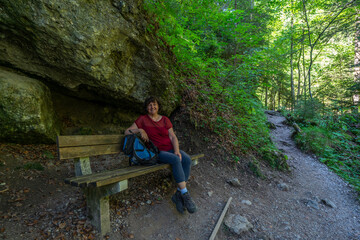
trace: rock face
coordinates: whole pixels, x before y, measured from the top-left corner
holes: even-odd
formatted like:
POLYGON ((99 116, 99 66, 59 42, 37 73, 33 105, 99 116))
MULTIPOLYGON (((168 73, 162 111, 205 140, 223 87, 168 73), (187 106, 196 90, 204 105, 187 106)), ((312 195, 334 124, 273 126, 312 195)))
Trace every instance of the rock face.
POLYGON ((8 141, 24 143, 26 142, 39 143, 44 143, 53 142, 59 132, 59 126, 56 124, 51 96, 49 89, 39 81, 12 73, 0 68, 0 141, 8 141))
POLYGON ((164 66, 166 61, 162 57, 152 34, 146 30, 149 25, 144 14, 141 0, 129 0, 125 1, 111 0, 107 1, 79 0, 66 0, 62 1, 52 0, 27 1, 22 0, 13 0, 9 1, 2 1, 0 13, 0 63, 10 66, 34 77, 44 80, 52 86, 50 90, 59 89, 67 95, 74 96, 78 98, 100 102, 110 103, 116 106, 126 109, 135 109, 138 113, 144 99, 150 95, 157 95, 162 101, 165 112, 169 113, 175 108, 177 96, 175 83, 170 81, 168 71, 164 66))
MULTIPOLYGON (((181 97, 175 81, 170 76, 170 67, 173 58, 168 49, 160 46, 155 33, 147 30, 155 27, 148 23, 152 21, 143 8, 143 0, 111 0, 105 1, 83 0, 40 0, 36 1, 12 0, 10 1, 1 1, 0 14, 0 65, 33 79, 32 97, 25 97, 24 83, 11 83, 2 79, 0 88, 19 88, 13 94, 19 94, 33 104, 36 100, 44 105, 51 94, 54 109, 60 121, 61 134, 99 134, 120 133, 132 123, 143 109, 142 102, 150 95, 159 97, 162 107, 160 114, 169 115, 177 106, 181 97)), ((3 136, 19 135, 14 141, 20 140, 28 143, 34 142, 32 137, 25 141, 28 131, 36 127, 20 127, 28 124, 18 124, 21 118, 14 120, 16 108, 11 110, 12 116, 3 106, 11 107, 9 99, 21 97, 8 94, 1 99, 2 128, 13 121, 15 126, 9 126, 3 136), (19 134, 23 130, 23 138, 19 134)), ((51 99, 46 108, 23 112, 22 118, 32 119, 39 122, 46 115, 47 120, 37 128, 37 132, 41 132, 52 139, 54 132, 58 132, 58 128, 50 129, 56 120, 48 120, 52 116, 51 99)), ((2 76, 8 79, 14 79, 14 75, 2 76)))

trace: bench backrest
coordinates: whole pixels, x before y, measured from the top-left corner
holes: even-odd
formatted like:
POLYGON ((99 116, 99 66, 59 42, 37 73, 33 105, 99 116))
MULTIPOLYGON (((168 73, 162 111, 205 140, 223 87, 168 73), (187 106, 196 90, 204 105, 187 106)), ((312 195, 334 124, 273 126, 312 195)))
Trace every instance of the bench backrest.
POLYGON ((59 159, 66 159, 87 157, 100 155, 111 154, 115 154, 121 152, 123 135, 74 135, 70 136, 57 136, 58 153, 59 159))

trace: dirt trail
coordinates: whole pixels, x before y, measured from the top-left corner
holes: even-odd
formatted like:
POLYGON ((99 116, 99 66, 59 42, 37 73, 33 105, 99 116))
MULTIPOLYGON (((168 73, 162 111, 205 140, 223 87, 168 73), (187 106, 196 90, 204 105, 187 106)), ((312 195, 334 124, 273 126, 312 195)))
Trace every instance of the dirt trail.
MULTIPOLYGON (((342 179, 332 172, 323 164, 310 155, 302 153, 295 145, 291 138, 293 128, 284 124, 285 118, 278 115, 268 115, 268 120, 276 125, 276 129, 272 131, 272 138, 278 148, 282 150, 289 158, 289 163, 293 173, 285 181, 290 187, 290 191, 278 193, 275 202, 269 207, 275 209, 278 205, 280 208, 273 211, 275 218, 280 222, 288 221, 291 230, 287 231, 300 239, 360 239, 360 218, 359 203, 356 199, 356 195, 352 189, 342 179), (319 199, 329 200, 335 204, 334 209, 323 204, 316 204, 319 199), (282 204, 275 204, 277 202, 282 204)), ((294 239, 283 234, 282 239, 294 239)))

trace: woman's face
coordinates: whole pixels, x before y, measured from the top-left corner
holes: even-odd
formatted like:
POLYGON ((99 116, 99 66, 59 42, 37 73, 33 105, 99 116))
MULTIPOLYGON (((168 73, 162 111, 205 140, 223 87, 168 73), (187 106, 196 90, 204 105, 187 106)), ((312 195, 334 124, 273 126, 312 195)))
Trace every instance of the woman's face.
POLYGON ((147 107, 147 110, 148 114, 153 115, 158 113, 159 107, 157 102, 156 101, 154 102, 150 102, 147 107))

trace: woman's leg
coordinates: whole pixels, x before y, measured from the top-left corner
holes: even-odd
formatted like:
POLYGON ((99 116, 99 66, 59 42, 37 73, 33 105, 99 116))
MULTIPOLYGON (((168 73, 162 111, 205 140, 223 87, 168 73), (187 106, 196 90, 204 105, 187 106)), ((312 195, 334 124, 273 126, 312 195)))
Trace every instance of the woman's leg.
POLYGON ((181 182, 181 187, 183 188, 187 185, 183 186, 186 180, 185 176, 186 177, 184 172, 182 162, 181 164, 180 158, 176 155, 170 152, 164 151, 160 151, 159 156, 159 162, 164 163, 169 163, 172 167, 173 175, 175 180, 177 184, 180 184, 181 182))
POLYGON ((191 167, 191 163, 192 163, 190 158, 189 155, 184 152, 185 151, 180 150, 180 151, 182 158, 181 162, 183 170, 185 177, 185 182, 187 182, 189 178, 190 174, 191 167))
POLYGON ((180 151, 182 157, 181 161, 179 157, 171 152, 160 151, 159 156, 159 162, 172 164, 173 175, 178 186, 181 191, 177 190, 175 194, 172 196, 172 200, 176 205, 177 210, 181 213, 183 213, 185 207, 189 213, 194 213, 196 210, 196 206, 186 189, 186 182, 189 178, 191 165, 191 160, 189 156, 184 152, 180 151))

